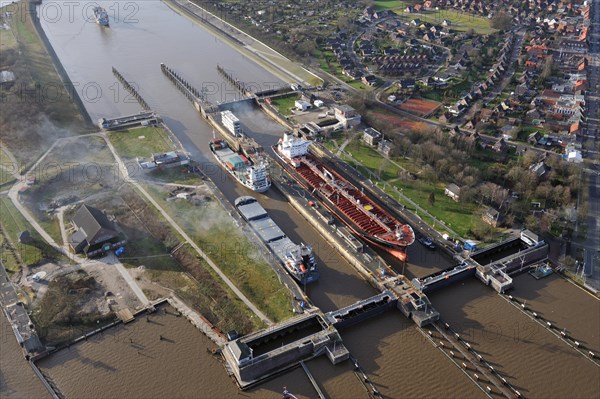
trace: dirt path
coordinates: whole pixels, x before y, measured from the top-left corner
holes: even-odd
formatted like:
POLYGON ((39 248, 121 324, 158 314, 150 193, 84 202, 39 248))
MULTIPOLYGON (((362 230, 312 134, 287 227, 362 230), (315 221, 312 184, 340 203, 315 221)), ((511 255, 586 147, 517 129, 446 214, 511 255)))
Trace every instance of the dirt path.
MULTIPOLYGON (((249 309, 265 323, 272 326, 273 322, 252 303, 199 247, 195 243, 186 233, 167 213, 146 191, 143 187, 129 176, 123 162, 105 133, 92 133, 84 136, 97 136, 104 139, 113 156, 117 162, 125 180, 134 186, 162 215, 165 219, 209 265, 238 297, 247 305, 249 309)), ((85 259, 73 254, 68 251, 65 227, 63 216, 64 209, 60 210, 59 220, 62 238, 65 245, 58 244, 39 224, 31 214, 20 202, 18 196, 23 183, 19 181, 8 190, 8 196, 17 209, 46 242, 56 250, 71 259, 79 265, 99 262, 85 259)), ((142 304, 149 304, 149 300, 126 268, 121 264, 115 255, 108 259, 109 264, 114 265, 142 304)), ((56 140, 51 146, 35 163, 28 172, 34 170, 61 141, 72 139, 70 138, 56 140)))
MULTIPOLYGON (((20 188, 25 184, 19 181, 9 189, 8 195, 15 207, 49 245, 59 252, 68 257, 79 265, 84 265, 92 263, 100 263, 97 261, 92 261, 88 259, 84 259, 69 252, 67 248, 67 243, 65 227, 62 213, 65 209, 61 209, 59 220, 64 245, 57 243, 39 224, 26 208, 19 202, 18 195, 20 188)), ((110 260, 123 277, 133 292, 144 305, 149 303, 149 301, 143 292, 116 257, 110 260)), ((58 139, 37 161, 28 172, 34 170, 46 157, 54 148, 58 144, 64 140, 68 140, 72 138, 58 139)), ((89 136, 96 135, 102 137, 108 141, 104 135, 96 133, 84 136, 89 136)))

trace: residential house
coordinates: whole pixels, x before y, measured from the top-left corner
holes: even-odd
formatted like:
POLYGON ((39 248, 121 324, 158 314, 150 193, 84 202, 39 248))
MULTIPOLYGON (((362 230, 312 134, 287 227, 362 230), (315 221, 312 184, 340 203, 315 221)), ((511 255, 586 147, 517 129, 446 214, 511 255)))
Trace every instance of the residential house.
POLYGON ((444 194, 451 198, 452 199, 457 202, 459 202, 460 198, 460 192, 461 190, 456 184, 452 183, 445 188, 444 194))
POLYGON ((535 174, 538 179, 542 178, 550 169, 551 168, 542 161, 539 162, 534 164, 529 167, 530 171, 535 174))
POLYGON ((534 145, 538 144, 538 143, 543 136, 539 131, 535 131, 528 136, 527 142, 532 145, 534 145))
POLYGON ((500 213, 496 210, 490 207, 489 207, 482 213, 482 217, 483 221, 489 224, 494 227, 498 227, 502 223, 503 219, 500 213))
POLYGON ((363 79, 361 79, 363 83, 369 86, 373 86, 377 83, 377 79, 374 75, 370 74, 371 75, 366 75, 361 78, 363 79))
POLYGON ((501 138, 495 142, 492 147, 492 150, 496 152, 504 154, 505 153, 508 151, 508 145, 504 139, 505 138, 501 138))
POLYGON ((404 89, 411 89, 415 87, 415 79, 401 79, 398 83, 398 87, 404 89))
POLYGON ((382 138, 382 134, 378 131, 370 127, 364 130, 363 136, 363 140, 368 144, 372 146, 376 146, 381 140, 382 138))
POLYGON ((90 257, 102 256, 110 250, 124 245, 125 241, 116 229, 115 224, 109 220, 103 212, 96 208, 83 204, 76 212, 71 221, 72 225, 76 229, 74 233, 69 236, 67 240, 70 250, 74 253, 83 253, 90 257))
POLYGON ((480 121, 483 123, 488 123, 492 117, 494 113, 493 109, 487 108, 483 108, 480 110, 479 117, 480 121))

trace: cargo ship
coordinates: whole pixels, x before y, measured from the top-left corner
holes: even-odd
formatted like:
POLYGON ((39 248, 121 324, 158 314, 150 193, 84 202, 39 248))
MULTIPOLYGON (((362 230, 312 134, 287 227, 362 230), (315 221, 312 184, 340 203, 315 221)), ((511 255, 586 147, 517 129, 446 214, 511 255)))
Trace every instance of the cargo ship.
POLYGON ((303 186, 322 200, 324 205, 350 228, 355 233, 375 245, 385 250, 402 261, 407 261, 406 247, 414 243, 415 235, 411 226, 400 222, 348 181, 332 168, 325 165, 309 152, 310 141, 295 137, 287 132, 273 149, 285 169, 303 186))
POLYGON ((268 170, 268 166, 266 162, 254 163, 243 154, 235 152, 231 149, 225 140, 215 138, 211 140, 209 145, 212 153, 220 165, 242 185, 254 191, 261 193, 266 191, 271 187, 271 182, 268 170))
POLYGON ((313 252, 311 247, 302 243, 297 245, 287 237, 268 215, 265 209, 258 203, 256 199, 250 196, 243 196, 236 199, 234 203, 238 211, 254 230, 290 275, 301 284, 306 284, 314 282, 318 280, 319 274, 313 252))
POLYGON ((93 10, 95 17, 97 23, 103 26, 108 27, 109 25, 109 19, 108 14, 105 9, 99 6, 95 6, 93 10))

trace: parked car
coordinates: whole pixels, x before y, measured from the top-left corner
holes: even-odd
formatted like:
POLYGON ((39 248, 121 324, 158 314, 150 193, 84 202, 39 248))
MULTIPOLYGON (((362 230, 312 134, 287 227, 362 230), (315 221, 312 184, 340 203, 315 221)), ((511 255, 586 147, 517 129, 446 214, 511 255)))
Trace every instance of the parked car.
POLYGON ((427 237, 423 236, 418 239, 419 242, 426 247, 433 250, 437 247, 436 246, 431 237, 427 237))

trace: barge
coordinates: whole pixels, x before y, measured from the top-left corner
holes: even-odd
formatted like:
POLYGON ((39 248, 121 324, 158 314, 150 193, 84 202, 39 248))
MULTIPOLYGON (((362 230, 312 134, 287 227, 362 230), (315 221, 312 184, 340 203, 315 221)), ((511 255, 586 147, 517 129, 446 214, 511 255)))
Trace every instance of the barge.
POLYGON ((301 284, 306 284, 318 281, 319 275, 314 255, 311 247, 302 243, 298 245, 285 236, 284 232, 280 229, 268 215, 265 209, 257 202, 255 198, 248 196, 243 196, 235 199, 235 206, 244 219, 247 221, 290 275, 301 284))

